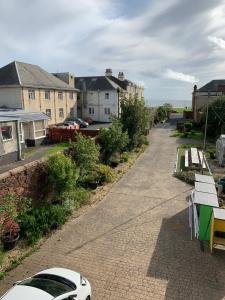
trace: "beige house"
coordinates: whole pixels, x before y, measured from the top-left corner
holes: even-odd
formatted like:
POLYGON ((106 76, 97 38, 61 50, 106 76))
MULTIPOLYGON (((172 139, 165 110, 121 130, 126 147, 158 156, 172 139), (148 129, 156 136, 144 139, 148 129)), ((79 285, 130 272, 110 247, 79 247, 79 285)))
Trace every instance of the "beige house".
POLYGON ((14 61, 0 69, 0 107, 5 108, 9 108, 22 109, 28 112, 44 112, 49 118, 48 124, 51 125, 64 122, 68 118, 72 118, 77 116, 77 94, 78 90, 74 88, 74 76, 68 73, 62 73, 65 75, 60 77, 61 76, 56 76, 47 72, 38 66, 21 62, 14 61))
POLYGON ((213 80, 208 83, 202 87, 198 89, 196 84, 194 87, 192 95, 192 103, 193 119, 198 123, 201 119, 202 114, 206 108, 207 104, 208 104, 214 101, 220 96, 225 95, 225 80, 223 79, 221 80, 213 80))
POLYGON ((11 117, 7 116, 2 117, 1 115, 0 118, 0 166, 9 163, 19 160, 21 157, 21 146, 19 140, 19 122, 18 118, 11 117))

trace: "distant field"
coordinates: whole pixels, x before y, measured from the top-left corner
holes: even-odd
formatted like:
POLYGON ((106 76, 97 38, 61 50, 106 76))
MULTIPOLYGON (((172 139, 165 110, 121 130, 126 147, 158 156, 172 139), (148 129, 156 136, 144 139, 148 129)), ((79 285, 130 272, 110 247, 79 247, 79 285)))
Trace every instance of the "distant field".
POLYGON ((191 111, 191 109, 189 108, 184 108, 186 107, 180 108, 181 107, 177 108, 173 108, 173 111, 176 111, 178 113, 183 113, 185 111, 191 111))

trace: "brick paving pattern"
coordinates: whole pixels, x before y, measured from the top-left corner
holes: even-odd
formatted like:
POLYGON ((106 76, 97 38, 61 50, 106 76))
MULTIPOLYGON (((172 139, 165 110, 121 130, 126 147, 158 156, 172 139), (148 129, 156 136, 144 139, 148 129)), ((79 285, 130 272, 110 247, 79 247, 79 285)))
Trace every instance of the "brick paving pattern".
POLYGON ((164 125, 153 130, 150 135, 150 146, 129 171, 112 189, 100 204, 90 208, 84 215, 70 221, 59 231, 46 241, 40 250, 24 260, 22 264, 8 274, 0 284, 0 295, 15 281, 33 274, 42 269, 55 266, 67 267, 80 272, 88 278, 92 284, 94 300, 109 300, 134 299, 138 300, 161 299, 225 299, 225 252, 218 252, 211 256, 208 251, 201 253, 198 241, 190 241, 190 235, 188 229, 188 214, 186 197, 190 191, 191 187, 177 180, 172 175, 176 154, 177 140, 169 137, 171 133, 170 125, 164 125))

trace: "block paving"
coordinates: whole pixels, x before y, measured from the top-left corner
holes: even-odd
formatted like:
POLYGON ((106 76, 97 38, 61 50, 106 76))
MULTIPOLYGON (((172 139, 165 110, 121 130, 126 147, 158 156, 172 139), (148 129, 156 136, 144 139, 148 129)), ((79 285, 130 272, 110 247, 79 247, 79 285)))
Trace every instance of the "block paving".
POLYGON ((225 252, 217 251, 214 255, 210 255, 208 249, 202 253, 198 242, 190 240, 190 233, 188 229, 188 204, 185 197, 191 192, 191 186, 185 184, 172 176, 176 154, 177 140, 171 137, 171 126, 167 124, 150 131, 150 145, 124 177, 116 184, 100 203, 90 208, 78 218, 70 220, 65 226, 50 237, 37 252, 28 257, 15 269, 8 273, 6 277, 0 282, 0 294, 7 290, 15 281, 31 275, 43 269, 56 266, 70 268, 82 273, 90 280, 92 287, 94 300, 120 300, 179 299, 225 299, 225 252))

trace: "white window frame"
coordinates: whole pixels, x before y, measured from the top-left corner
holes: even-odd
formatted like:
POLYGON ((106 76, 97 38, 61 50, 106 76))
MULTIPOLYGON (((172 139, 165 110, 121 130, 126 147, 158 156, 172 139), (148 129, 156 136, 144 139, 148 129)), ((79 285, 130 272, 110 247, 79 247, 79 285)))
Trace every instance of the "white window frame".
POLYGON ((107 93, 109 92, 105 93, 105 99, 108 100, 109 100, 109 93, 107 93))
POLYGON ((28 96, 29 100, 35 100, 35 89, 28 89, 28 96))
POLYGON ((1 126, 0 128, 1 138, 2 136, 2 141, 5 142, 12 141, 13 139, 13 126, 11 125, 4 125, 6 126, 1 126), (2 131, 2 127, 11 127, 11 138, 5 139, 3 138, 2 131))
POLYGON ((111 113, 110 108, 105 107, 104 109, 105 115, 110 115, 111 113))
POLYGON ((21 121, 19 124, 19 132, 20 142, 23 143, 24 141, 24 137, 23 124, 21 121))
POLYGON ((45 90, 45 100, 50 100, 50 90, 45 90), (47 95, 48 95, 48 96, 47 95), (47 96, 47 97, 46 97, 47 96))
MULTIPOLYGON (((46 137, 46 127, 45 127, 42 129, 36 130, 35 125, 35 121, 33 121, 33 126, 34 134, 34 138, 35 140, 46 137), (39 137, 36 137, 36 132, 42 132, 40 131, 44 131, 44 135, 39 137)), ((44 127, 45 125, 45 120, 44 122, 44 127)))
POLYGON ((63 91, 59 91, 58 94, 58 98, 59 100, 63 100, 63 91))
POLYGON ((48 119, 52 119, 52 110, 50 109, 46 109, 46 112, 45 111, 46 115, 50 118, 48 119), (50 116, 47 112, 48 111, 50 112, 50 116))
POLYGON ((59 118, 64 118, 64 109, 63 108, 59 108, 59 118))
POLYGON ((89 107, 89 115, 94 115, 94 107, 89 107))

